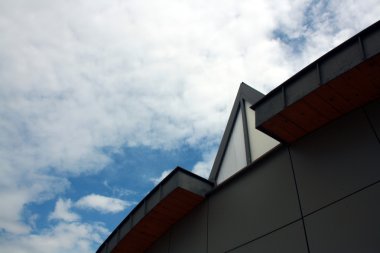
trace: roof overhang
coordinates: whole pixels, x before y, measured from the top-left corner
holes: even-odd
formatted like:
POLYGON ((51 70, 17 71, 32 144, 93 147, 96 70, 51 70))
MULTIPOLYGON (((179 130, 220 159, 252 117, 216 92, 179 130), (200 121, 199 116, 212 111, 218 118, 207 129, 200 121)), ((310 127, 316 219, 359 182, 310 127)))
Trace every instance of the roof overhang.
POLYGON ((251 107, 256 111, 256 127, 267 134, 282 142, 291 143, 352 110, 380 97, 380 21, 379 21, 348 40, 305 68, 268 94, 251 107))
POLYGON ((212 189, 213 184, 207 180, 198 176, 179 167, 177 167, 139 203, 115 230, 111 234, 99 248, 96 253, 134 253, 143 252, 147 249, 173 225, 183 217, 190 211, 202 202, 206 194, 212 189))

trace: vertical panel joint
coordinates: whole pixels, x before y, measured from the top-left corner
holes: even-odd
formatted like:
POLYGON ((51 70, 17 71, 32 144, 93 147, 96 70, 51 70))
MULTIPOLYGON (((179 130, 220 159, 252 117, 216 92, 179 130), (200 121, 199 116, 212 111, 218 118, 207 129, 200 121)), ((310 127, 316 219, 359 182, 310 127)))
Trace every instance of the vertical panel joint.
POLYGON ((322 77, 321 72, 320 65, 317 61, 316 66, 316 72, 317 78, 319 85, 322 85, 322 77))
POLYGON ((240 101, 240 108, 242 115, 243 124, 244 142, 245 146, 246 160, 248 166, 251 162, 252 162, 250 142, 249 141, 249 136, 248 127, 246 111, 244 98, 243 100, 242 98, 240 101))
POLYGON ((358 36, 358 42, 359 48, 362 58, 363 62, 367 57, 365 51, 364 45, 362 40, 360 36, 358 36))
POLYGON ((283 109, 285 109, 287 105, 286 95, 285 86, 283 85, 281 90, 282 90, 283 105, 283 109))

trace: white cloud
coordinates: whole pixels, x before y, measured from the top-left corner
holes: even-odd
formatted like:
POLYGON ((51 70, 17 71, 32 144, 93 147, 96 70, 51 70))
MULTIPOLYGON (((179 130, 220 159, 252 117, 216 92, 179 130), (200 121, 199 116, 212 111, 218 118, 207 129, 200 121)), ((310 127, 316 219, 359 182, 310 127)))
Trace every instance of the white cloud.
POLYGON ((0 167, 0 199, 3 204, 0 210, 0 228, 15 234, 20 234, 27 233, 31 231, 30 225, 24 223, 22 215, 24 207, 26 203, 39 203, 50 199, 54 197, 56 193, 64 191, 69 185, 68 181, 63 178, 35 173, 34 171, 26 172, 23 170, 12 170, 8 165, 0 162, 1 166, 0 167))
POLYGON ((104 196, 95 194, 91 194, 86 196, 85 196, 80 199, 75 203, 75 207, 83 209, 91 209, 104 213, 115 213, 120 212, 124 210, 133 204, 123 200, 104 196))
POLYGON ((69 199, 66 200, 60 199, 57 200, 54 211, 49 215, 49 220, 61 220, 69 222, 77 221, 80 220, 80 216, 70 210, 72 207, 72 201, 69 199))
POLYGON ((159 177, 155 177, 148 179, 155 185, 159 184, 162 180, 168 176, 172 170, 166 170, 164 171, 163 171, 159 177))
POLYGON ((112 191, 112 195, 115 195, 119 197, 119 198, 128 196, 133 195, 137 194, 136 193, 135 191, 121 187, 114 186, 110 186, 107 180, 104 180, 103 183, 104 186, 108 189, 112 191))
MULTIPOLYGON (((239 83, 243 81, 266 93, 296 71, 345 39, 377 20, 380 7, 376 0, 350 1, 296 1, 284 0, 234 1, 230 0, 160 1, 90 1, 2 0, 0 5, 0 118, 0 201, 5 204, 0 210, 0 229, 16 234, 30 233, 31 227, 23 222, 22 212, 28 203, 47 201, 70 186, 66 177, 98 172, 111 161, 102 151, 103 146, 116 150, 124 145, 172 149, 184 143, 202 148, 206 154, 210 147, 217 145, 226 123, 239 83), (290 39, 303 39, 300 52, 294 54, 294 45, 274 36, 275 29, 281 29, 290 39)), ((193 167, 198 174, 207 175, 208 158, 193 167)), ((37 242, 49 234, 34 237, 30 234, 23 236, 37 242)), ((27 243, 26 238, 17 249, 20 253, 27 243)), ((60 252, 59 248, 48 248, 53 252, 60 252)), ((4 249, 6 244, 2 241, 0 246, 4 249)), ((11 253, 17 250, 4 250, 11 253)))
POLYGON ((214 162, 217 150, 213 150, 209 152, 204 154, 203 155, 203 159, 195 164, 192 170, 192 172, 198 175, 207 179, 208 179, 209 176, 214 162))
POLYGON ((94 248, 102 242, 103 238, 109 234, 109 231, 105 228, 103 224, 91 224, 74 222, 70 223, 60 222, 55 226, 44 230, 40 233, 36 234, 16 235, 4 234, 0 237, 1 252, 24 253, 49 253, 53 252, 58 253, 77 253, 75 252, 89 253, 94 252, 94 248))

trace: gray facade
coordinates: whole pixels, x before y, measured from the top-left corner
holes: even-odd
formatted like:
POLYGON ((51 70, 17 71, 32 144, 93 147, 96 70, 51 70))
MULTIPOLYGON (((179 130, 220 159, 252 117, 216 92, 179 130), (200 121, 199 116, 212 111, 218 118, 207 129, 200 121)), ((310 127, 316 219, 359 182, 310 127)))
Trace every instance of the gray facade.
POLYGON ((315 253, 358 252, 369 253, 380 252, 380 42, 380 21, 342 44, 311 64, 265 96, 242 83, 239 90, 208 180, 202 178, 180 168, 176 169, 154 189, 127 217, 99 248, 98 253, 179 253, 264 252, 315 253))
POLYGON ((225 182, 215 188, 201 205, 176 224, 148 250, 149 253, 216 252, 234 252, 238 253, 249 252, 314 252, 369 252, 380 252, 380 146, 378 135, 379 131, 380 99, 344 116, 288 146, 282 145, 263 158, 253 163, 225 182))

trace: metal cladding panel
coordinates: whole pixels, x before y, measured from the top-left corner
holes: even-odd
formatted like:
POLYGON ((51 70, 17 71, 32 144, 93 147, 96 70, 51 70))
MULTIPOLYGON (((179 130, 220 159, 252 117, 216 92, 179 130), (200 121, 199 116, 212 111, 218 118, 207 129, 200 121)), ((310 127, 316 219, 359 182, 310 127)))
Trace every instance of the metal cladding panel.
POLYGON ((103 247, 99 253, 107 253, 108 250, 107 247, 104 247, 104 249, 103 247))
POLYGON ((365 110, 368 116, 372 126, 376 134, 378 139, 380 140, 380 99, 371 103, 365 107, 365 110))
POLYGON ((172 179, 167 181, 163 184, 162 185, 161 198, 163 198, 169 194, 173 191, 178 187, 179 179, 179 174, 181 173, 176 173, 170 178, 172 179))
POLYGON ((325 83, 333 79, 348 70, 352 68, 363 60, 363 55, 359 43, 356 41, 352 41, 344 47, 337 48, 334 52, 329 54, 326 58, 322 60, 320 64, 321 76, 322 82, 325 83))
POLYGON ((119 240, 119 235, 120 231, 117 230, 116 233, 116 235, 112 237, 108 244, 107 249, 108 247, 108 252, 110 252, 116 247, 119 240))
POLYGON ((250 108, 253 105, 246 101, 245 106, 247 120, 249 147, 252 162, 253 161, 257 159, 278 145, 279 143, 278 141, 274 139, 262 132, 256 129, 256 125, 255 122, 256 120, 255 111, 250 108))
POLYGON ((257 240, 251 242, 234 250, 231 251, 231 253, 250 253, 254 252, 267 253, 276 253, 280 252, 285 253, 308 253, 307 247, 302 221, 299 221, 263 237, 257 240))
POLYGON ((169 253, 170 235, 170 231, 164 235, 155 242, 149 249, 144 252, 148 253, 169 253))
POLYGON ((141 219, 142 220, 146 214, 145 205, 145 203, 143 202, 139 204, 139 205, 135 211, 132 215, 132 222, 133 226, 134 226, 139 223, 141 219))
POLYGON ((119 238, 122 238, 131 230, 132 226, 132 221, 133 220, 129 219, 127 221, 120 225, 119 232, 119 238))
POLYGON ((183 174, 179 174, 178 177, 179 183, 183 189, 190 191, 201 196, 204 196, 211 190, 212 186, 211 188, 210 184, 200 184, 198 179, 192 177, 186 176, 188 175, 181 173, 183 174))
POLYGON ((366 35, 363 36, 363 46, 367 57, 371 57, 379 53, 380 51, 380 46, 379 48, 380 42, 380 29, 373 31, 373 33, 366 35))
POLYGON ((338 202, 305 218, 306 229, 308 237, 310 252, 317 253, 355 252, 368 253, 380 252, 380 203, 379 199, 380 193, 380 182, 370 187, 338 202))
POLYGON ((244 136, 242 112, 240 109, 231 132, 231 135, 227 145, 225 153, 221 164, 220 165, 219 172, 217 176, 217 182, 218 184, 224 181, 243 168, 247 166, 246 151, 244 136))
POLYGON ((160 189, 155 189, 151 194, 150 196, 151 197, 146 200, 146 208, 147 212, 148 212, 154 208, 160 202, 161 198, 160 193, 160 189))
POLYGON ((207 203, 202 204, 193 211, 182 220, 173 227, 171 234, 170 253, 207 253, 207 203))
MULTIPOLYGON (((262 98, 264 97, 264 95, 245 84, 241 83, 238 93, 235 99, 233 107, 225 130, 217 153, 210 173, 209 180, 213 182, 216 182, 219 171, 225 156, 226 151, 228 144, 229 146, 230 139, 234 125, 242 104, 244 104, 244 101, 254 104, 262 98)), ((250 160, 248 156, 245 156, 247 161, 250 160)), ((242 114, 243 122, 245 121, 244 116, 242 114)), ((245 128, 243 123, 243 132, 245 128)))
POLYGON ((362 110, 357 110, 348 114, 334 122, 303 138, 291 145, 290 147, 303 213, 307 214, 316 210, 380 179, 380 172, 379 168, 380 160, 380 146, 371 128, 369 123, 362 110))
POLYGON ((319 86, 320 82, 318 72, 316 66, 311 66, 306 69, 302 75, 295 76, 291 81, 291 85, 288 86, 286 90, 286 103, 287 105, 292 104, 311 92, 319 86))
POLYGON ((256 112, 256 126, 258 126, 262 124, 267 120, 284 109, 284 98, 283 94, 279 88, 278 90, 273 93, 269 99, 264 98, 259 106, 254 109, 256 112))
POLYGON ((209 196, 208 241, 209 253, 223 252, 250 241, 284 225, 300 218, 300 212, 295 185, 288 153, 286 148, 279 148, 270 155, 270 159, 265 158, 254 163, 242 173, 238 175, 231 181, 227 182, 223 185, 215 192, 209 196))

